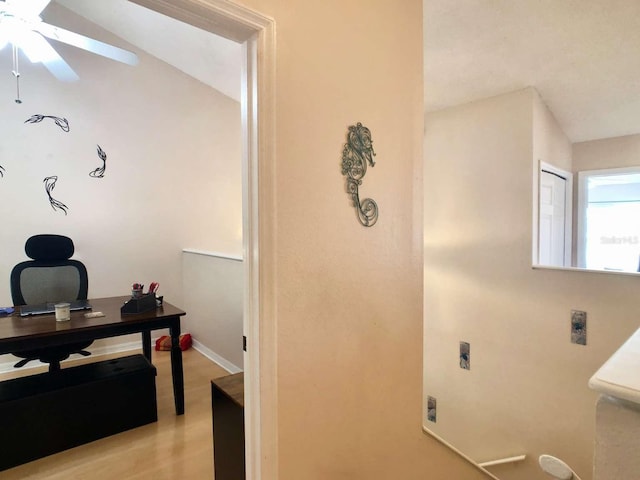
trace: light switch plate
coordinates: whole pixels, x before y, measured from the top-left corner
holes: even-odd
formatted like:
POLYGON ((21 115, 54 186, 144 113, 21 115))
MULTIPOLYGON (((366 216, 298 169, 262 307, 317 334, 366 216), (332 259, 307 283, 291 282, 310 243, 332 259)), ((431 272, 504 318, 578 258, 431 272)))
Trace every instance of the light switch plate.
POLYGON ((583 345, 587 345, 587 314, 585 311, 575 310, 571 310, 571 342, 575 344, 583 345))

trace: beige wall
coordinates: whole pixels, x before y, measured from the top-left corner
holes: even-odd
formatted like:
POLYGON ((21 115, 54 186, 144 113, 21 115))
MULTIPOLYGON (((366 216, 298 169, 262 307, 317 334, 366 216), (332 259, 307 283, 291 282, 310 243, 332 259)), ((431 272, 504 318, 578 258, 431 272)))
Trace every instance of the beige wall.
POLYGON ((402 1, 402 8, 393 0, 312 1, 268 0, 244 0, 244 4, 276 19, 276 212, 265 212, 273 222, 263 234, 275 239, 276 258, 277 358, 277 402, 280 480, 349 479, 422 479, 481 478, 473 469, 421 432, 422 243, 421 214, 422 97, 421 0, 402 1), (341 156, 348 126, 360 122, 371 129, 377 162, 364 179, 361 194, 374 198, 380 207, 380 221, 371 229, 359 225, 341 173, 341 156))
POLYGON ((640 135, 628 135, 630 136, 616 137, 577 143, 573 145, 574 168, 576 173, 580 171, 601 169, 606 168, 617 168, 635 166, 640 165, 640 135))
POLYGON ((509 306, 512 284, 520 273, 530 268, 530 258, 522 258, 523 248, 530 245, 531 170, 525 173, 521 170, 532 163, 533 90, 525 90, 511 94, 492 98, 429 114, 426 118, 425 159, 425 394, 437 398, 437 423, 425 421, 423 425, 480 463, 526 453, 522 432, 509 427, 512 415, 502 413, 507 405, 513 408, 527 378, 517 375, 517 369, 510 367, 517 352, 518 341, 528 339, 528 333, 518 331, 522 315, 515 315, 509 306), (471 370, 461 369, 458 362, 460 340, 471 344, 471 370))
MULTIPOLYGON (((55 46, 81 78, 77 83, 64 83, 57 80, 41 66, 22 62, 21 93, 23 104, 14 103, 15 81, 11 73, 11 48, 6 48, 0 52, 6 75, 0 76, 2 131, 0 163, 6 170, 0 181, 0 216, 8 227, 0 232, 3 252, 0 261, 0 305, 10 305, 9 272, 14 264, 25 259, 24 242, 28 236, 38 233, 59 233, 72 237, 76 245, 75 257, 85 262, 89 271, 89 296, 127 295, 133 282, 160 282, 160 292, 170 302, 183 307, 181 262, 182 248, 189 247, 241 255, 242 243, 240 109, 239 103, 140 51, 140 64, 133 68, 69 47, 55 46), (50 175, 59 175, 53 196, 69 206, 68 215, 51 209, 44 189, 43 178, 50 175), (71 132, 65 134, 50 119, 33 125, 23 122, 33 114, 55 115, 69 119, 71 132), (88 173, 102 164, 95 151, 98 143, 108 155, 105 177, 101 179, 90 178, 88 173)), ((122 41, 53 3, 47 10, 49 21, 123 46, 122 41)))
POLYGON ((557 121, 542 99, 536 91, 532 89, 533 97, 533 136, 534 160, 542 161, 569 172, 573 172, 572 159, 572 145, 568 138, 561 128, 557 121))
POLYGON ((547 479, 537 466, 537 456, 547 452, 568 462, 583 480, 591 479, 596 394, 587 387, 587 381, 603 362, 637 329, 639 278, 599 273, 531 268, 532 201, 532 172, 540 146, 532 141, 532 114, 537 98, 533 90, 522 91, 438 112, 427 118, 425 185, 425 391, 435 391, 442 413, 436 426, 447 439, 446 424, 451 418, 452 433, 465 433, 461 441, 451 435, 449 439, 485 458, 524 453, 529 457, 523 464, 492 469, 503 480, 547 479), (570 344, 570 309, 582 309, 588 313, 588 346, 570 344), (471 371, 460 370, 457 360, 458 341, 471 342, 471 371))

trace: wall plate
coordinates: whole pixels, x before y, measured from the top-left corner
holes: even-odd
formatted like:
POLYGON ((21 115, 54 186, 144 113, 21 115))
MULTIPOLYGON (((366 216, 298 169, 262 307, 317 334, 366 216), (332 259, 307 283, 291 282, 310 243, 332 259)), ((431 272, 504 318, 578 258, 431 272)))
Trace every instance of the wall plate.
POLYGON ((436 419, 437 401, 435 397, 429 396, 427 398, 427 420, 431 422, 436 423, 436 419))
POLYGON ((470 370, 470 344, 467 342, 460 341, 459 364, 461 369, 470 370))
POLYGON ((587 345, 587 314, 585 311, 573 310, 571 312, 571 342, 575 344, 583 345, 587 345))

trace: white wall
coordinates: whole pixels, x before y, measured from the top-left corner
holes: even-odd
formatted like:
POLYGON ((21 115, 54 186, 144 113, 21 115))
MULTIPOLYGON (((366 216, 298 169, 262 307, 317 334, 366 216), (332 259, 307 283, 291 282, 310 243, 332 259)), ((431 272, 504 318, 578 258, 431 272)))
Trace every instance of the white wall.
POLYGON ((594 461, 594 480, 627 479, 637 478, 640 471, 640 457, 637 453, 640 448, 640 409, 637 403, 630 402, 607 395, 600 395, 596 409, 596 435, 594 461))
POLYGON ((431 114, 426 121, 425 177, 425 393, 438 397, 440 414, 434 429, 481 460, 523 453, 529 457, 523 464, 492 469, 503 480, 547 479, 535 462, 540 453, 550 453, 568 462, 583 480, 591 479, 596 394, 587 388, 588 379, 637 327, 640 278, 599 273, 531 268, 533 170, 540 147, 532 135, 537 96, 533 90, 525 90, 431 114), (570 343, 570 310, 586 310, 588 317, 587 347, 570 343), (471 371, 462 370, 458 365, 458 341, 471 343, 471 371))
MULTIPOLYGON (((0 216, 7 227, 0 232, 4 253, 0 259, 0 304, 10 305, 9 272, 13 265, 25 259, 24 242, 28 236, 38 233, 58 233, 72 237, 76 245, 75 257, 83 261, 89 270, 89 296, 96 297, 128 294, 132 283, 158 281, 165 300, 183 307, 182 274, 182 249, 186 246, 237 254, 242 252, 240 106, 237 102, 139 50, 140 64, 136 67, 126 66, 71 47, 55 46, 80 77, 77 83, 60 83, 41 66, 22 62, 21 93, 23 104, 14 103, 15 84, 11 72, 10 48, 0 52, 0 65, 4 65, 7 75, 0 76, 0 113, 3 119, 0 163, 6 170, 0 181, 0 216), (53 196, 70 207, 67 215, 50 207, 44 190, 43 177, 59 175, 53 196), (68 118, 72 130, 65 134, 50 119, 34 125, 23 122, 33 114, 55 115, 68 118), (96 153, 96 143, 108 154, 105 177, 101 179, 90 178, 88 173, 102 164, 96 153)), ((47 10, 52 23, 131 49, 120 40, 53 3, 47 10)))
POLYGON ((231 258, 208 252, 184 251, 182 258, 182 269, 185 288, 184 293, 184 301, 189 313, 184 326, 198 343, 200 351, 233 373, 243 370, 243 357, 242 340, 243 336, 244 264, 240 257, 231 258))

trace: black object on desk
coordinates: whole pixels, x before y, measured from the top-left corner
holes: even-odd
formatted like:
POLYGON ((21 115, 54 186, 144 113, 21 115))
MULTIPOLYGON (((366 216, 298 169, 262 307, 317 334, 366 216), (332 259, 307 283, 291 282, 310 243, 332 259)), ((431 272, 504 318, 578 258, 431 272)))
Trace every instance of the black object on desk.
POLYGON ((143 355, 133 355, 64 369, 0 382, 0 471, 126 430, 157 421, 156 387, 155 382, 156 370, 143 355))
POLYGON ((132 298, 125 303, 121 308, 121 314, 134 314, 143 313, 154 309, 157 307, 155 293, 150 293, 137 298, 132 298))
POLYGON ((214 468, 216 480, 238 480, 245 479, 245 440, 244 417, 244 373, 237 373, 212 380, 212 396, 214 451, 214 468))

